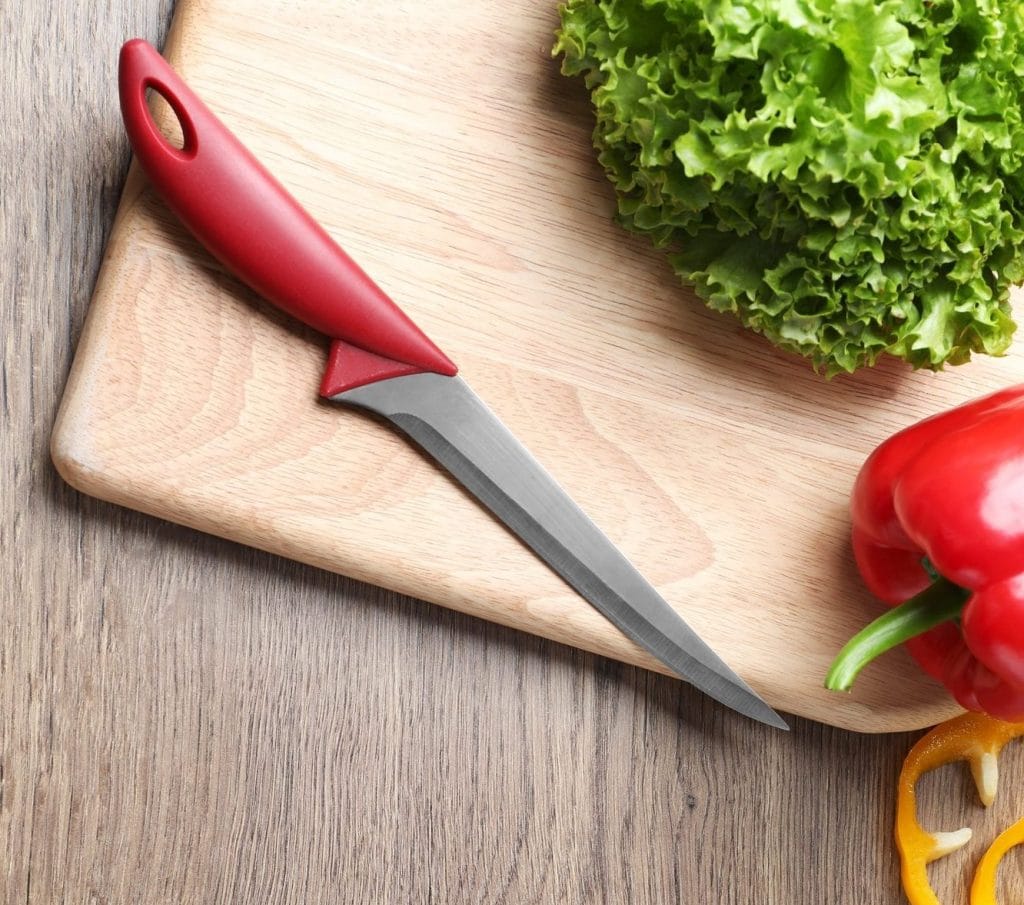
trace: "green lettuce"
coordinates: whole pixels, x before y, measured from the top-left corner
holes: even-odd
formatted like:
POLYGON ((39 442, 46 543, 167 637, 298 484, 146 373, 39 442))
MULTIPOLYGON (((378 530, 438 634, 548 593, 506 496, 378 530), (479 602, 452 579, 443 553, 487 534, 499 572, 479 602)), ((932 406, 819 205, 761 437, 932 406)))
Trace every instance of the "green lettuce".
POLYGON ((929 369, 967 361, 973 352, 1002 354, 1013 334, 1008 288, 1024 279, 1021 249, 1024 242, 1024 3, 950 0, 570 0, 563 6, 555 50, 567 75, 583 75, 596 111, 595 147, 617 194, 619 220, 667 249, 674 269, 713 309, 730 312, 780 346, 808 357, 829 375, 873 364, 884 352, 929 369))

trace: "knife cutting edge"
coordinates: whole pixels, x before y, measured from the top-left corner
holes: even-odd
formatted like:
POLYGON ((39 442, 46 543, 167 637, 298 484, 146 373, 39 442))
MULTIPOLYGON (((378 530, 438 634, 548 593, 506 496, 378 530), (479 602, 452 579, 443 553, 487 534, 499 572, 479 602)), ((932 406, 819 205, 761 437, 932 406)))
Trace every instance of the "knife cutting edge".
POLYGON ((376 413, 425 450, 585 599, 628 636, 680 676, 716 700, 746 716, 785 730, 787 724, 685 623, 457 374, 456 366, 357 265, 221 123, 151 45, 138 38, 125 44, 120 55, 119 88, 123 119, 136 158, 163 199, 195 237, 232 272, 262 296, 332 340, 320 394, 327 399, 376 413), (176 115, 182 128, 182 147, 172 145, 153 122, 146 98, 150 88, 164 97, 176 115))

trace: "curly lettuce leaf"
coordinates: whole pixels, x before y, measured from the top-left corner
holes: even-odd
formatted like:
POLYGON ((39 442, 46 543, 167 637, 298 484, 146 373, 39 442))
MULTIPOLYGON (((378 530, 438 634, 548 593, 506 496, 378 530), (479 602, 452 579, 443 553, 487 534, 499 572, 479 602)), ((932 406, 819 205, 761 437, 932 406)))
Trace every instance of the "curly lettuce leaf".
POLYGON ((1024 4, 968 0, 570 0, 563 6, 555 50, 567 75, 584 77, 596 109, 595 147, 618 196, 618 217, 624 225, 667 247, 673 268, 712 308, 732 314, 785 349, 802 354, 829 375, 873 364, 884 353, 933 370, 967 361, 972 353, 1003 354, 1014 331, 1008 289, 1024 277, 1021 252, 1024 241, 1024 4))

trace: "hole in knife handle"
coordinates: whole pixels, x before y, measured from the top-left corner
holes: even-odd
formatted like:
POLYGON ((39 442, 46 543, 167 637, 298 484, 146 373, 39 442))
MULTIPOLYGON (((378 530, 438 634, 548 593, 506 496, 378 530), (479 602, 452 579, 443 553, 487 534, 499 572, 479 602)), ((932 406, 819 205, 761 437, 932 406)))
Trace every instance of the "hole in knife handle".
POLYGON ((153 122, 162 135, 166 143, 175 150, 181 151, 185 149, 186 140, 180 116, 171 101, 161 93, 159 89, 154 87, 147 87, 146 92, 146 99, 153 122))

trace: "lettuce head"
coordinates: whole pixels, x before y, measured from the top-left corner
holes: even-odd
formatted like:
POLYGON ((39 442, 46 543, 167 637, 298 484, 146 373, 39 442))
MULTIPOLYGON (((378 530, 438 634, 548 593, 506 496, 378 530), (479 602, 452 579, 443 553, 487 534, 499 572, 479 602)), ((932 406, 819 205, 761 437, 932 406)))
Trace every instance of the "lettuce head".
POLYGON ((884 352, 933 370, 968 360, 973 352, 1002 354, 1014 332, 1008 288, 1023 279, 1024 211, 1024 3, 967 0, 570 0, 563 6, 555 50, 567 75, 583 75, 596 111, 595 147, 616 192, 620 222, 666 248, 673 268, 713 309, 731 313, 781 347, 806 356, 829 375, 873 364, 884 352))

